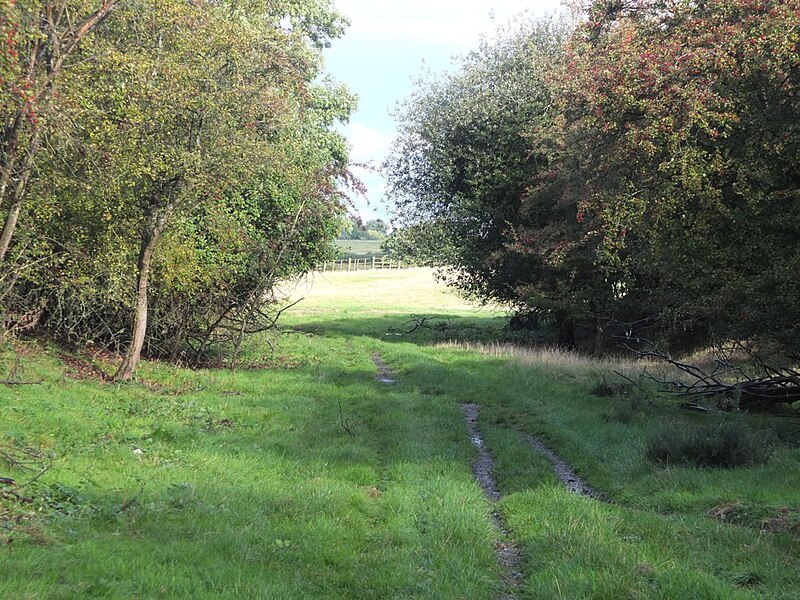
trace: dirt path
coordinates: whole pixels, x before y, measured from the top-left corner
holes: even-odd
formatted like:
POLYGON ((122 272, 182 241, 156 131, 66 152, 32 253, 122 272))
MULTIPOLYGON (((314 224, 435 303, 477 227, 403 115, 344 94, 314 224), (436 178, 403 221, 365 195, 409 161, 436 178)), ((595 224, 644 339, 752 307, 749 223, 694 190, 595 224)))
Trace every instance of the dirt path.
POLYGON ((384 361, 379 353, 374 353, 370 356, 377 369, 376 381, 389 385, 397 383, 397 379, 395 378, 393 369, 384 361))
MULTIPOLYGON (((498 563, 501 568, 501 588, 496 597, 497 600, 513 600, 518 598, 523 576, 520 571, 521 551, 510 535, 502 516, 495 504, 502 498, 494 474, 494 460, 487 450, 482 436, 477 426, 480 404, 461 404, 460 407, 464 415, 469 436, 478 453, 472 464, 473 476, 487 497, 493 504, 490 515, 497 533, 495 548, 498 563)), ((601 500, 600 495, 583 481, 566 462, 561 459, 538 439, 528 434, 522 432, 523 439, 552 463, 555 474, 570 492, 601 500)), ((372 353, 371 358, 377 369, 375 380, 388 386, 398 382, 393 369, 385 362, 379 353, 372 353)))
MULTIPOLYGON (((522 575, 519 570, 519 565, 521 558, 521 552, 509 535, 502 516, 497 509, 493 508, 491 512, 491 516, 498 533, 498 540, 495 545, 495 550, 499 564, 502 568, 501 583, 503 587, 497 596, 498 600, 511 600, 518 597, 522 575)), ((477 420, 480 406, 476 404, 461 404, 471 441, 478 451, 478 455, 472 465, 473 475, 489 500, 494 503, 500 500, 501 496, 493 473, 494 469, 494 461, 486 449, 483 439, 477 427, 477 420)))
POLYGON ((602 499, 600 494, 585 483, 574 471, 568 464, 561 459, 551 450, 547 447, 537 438, 528 434, 521 434, 525 441, 541 454, 545 456, 552 463, 555 474, 566 487, 571 492, 597 499, 602 499))

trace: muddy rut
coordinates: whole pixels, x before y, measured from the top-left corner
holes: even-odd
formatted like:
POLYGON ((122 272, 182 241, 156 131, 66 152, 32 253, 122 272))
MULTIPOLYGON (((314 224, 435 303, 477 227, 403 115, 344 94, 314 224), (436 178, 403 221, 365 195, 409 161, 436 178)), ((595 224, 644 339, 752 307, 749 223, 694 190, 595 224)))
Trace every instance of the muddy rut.
MULTIPOLYGON (((502 588, 498 596, 498 600, 510 600, 518 597, 522 577, 519 567, 521 556, 520 550, 509 534, 502 516, 494 507, 490 513, 499 538, 495 545, 495 552, 502 571, 501 580, 502 588)), ((493 459, 486 449, 483 439, 477 427, 477 420, 480 406, 476 404, 460 404, 461 408, 464 414, 470 439, 478 451, 478 455, 475 459, 472 466, 473 475, 489 500, 495 503, 501 499, 501 495, 494 477, 494 463, 493 459)))
MULTIPOLYGON (((521 551, 511 536, 502 515, 495 505, 502 498, 494 474, 494 460, 487 450, 482 436, 477 426, 478 416, 481 408, 479 404, 466 403, 459 405, 465 417, 467 430, 471 441, 478 453, 472 464, 472 470, 474 478, 492 504, 490 515, 497 533, 497 540, 495 544, 495 553, 501 569, 501 588, 495 599, 500 600, 511 600, 518 598, 522 581, 522 575, 519 568, 521 560, 521 551)), ((597 499, 602 499, 600 495, 583 481, 566 462, 561 459, 537 438, 526 433, 521 433, 522 439, 551 462, 556 475, 570 492, 597 499)), ((385 362, 379 353, 372 353, 371 358, 377 369, 375 380, 388 386, 398 382, 393 369, 385 362)))
POLYGON ((538 439, 528 434, 522 434, 523 439, 537 451, 548 459, 553 466, 554 471, 556 475, 569 491, 581 495, 597 499, 602 499, 601 495, 583 481, 566 462, 561 459, 538 439))
MULTIPOLYGON (((495 547, 498 562, 503 569, 501 593, 496 597, 500 600, 508 600, 518 597, 522 577, 519 567, 521 559, 521 551, 510 535, 502 516, 497 509, 493 507, 491 514, 499 539, 495 547)), ((478 453, 472 465, 473 475, 489 500, 494 504, 502 498, 494 474, 494 460, 487 450, 477 424, 480 405, 474 404, 461 404, 470 438, 478 453)), ((600 495, 583 481, 566 462, 561 459, 538 439, 528 434, 522 433, 523 439, 538 452, 546 457, 552 463, 555 474, 570 492, 597 499, 601 499, 600 495)))
POLYGON ((397 383, 397 379, 395 378, 393 369, 384 361, 379 353, 372 353, 371 358, 377 369, 376 380, 381 383, 389 385, 397 383))

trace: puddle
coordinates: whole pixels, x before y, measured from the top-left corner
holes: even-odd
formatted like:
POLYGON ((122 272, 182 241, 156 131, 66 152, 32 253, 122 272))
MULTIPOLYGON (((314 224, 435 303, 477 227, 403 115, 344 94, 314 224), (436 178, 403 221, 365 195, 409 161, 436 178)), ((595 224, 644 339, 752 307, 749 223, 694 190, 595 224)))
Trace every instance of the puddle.
MULTIPOLYGON (((503 573, 501 578, 502 590, 496 598, 500 600, 511 600, 517 598, 521 580, 519 565, 521 558, 521 552, 509 535, 501 514, 494 508, 491 512, 492 521, 499 535, 495 547, 495 552, 503 573)), ((495 503, 501 498, 493 472, 494 468, 494 462, 491 456, 487 451, 482 437, 477 428, 477 420, 480 406, 476 404, 460 404, 461 408, 464 414, 470 439, 478 451, 478 455, 473 462, 472 467, 474 478, 480 486, 489 500, 495 503)))
POLYGON ((583 481, 572 469, 568 464, 561 459, 538 439, 528 434, 522 434, 523 438, 536 450, 550 461, 556 475, 569 491, 577 494, 582 495, 596 499, 602 499, 601 495, 583 481))
POLYGON ((386 363, 378 353, 373 353, 371 356, 373 363, 376 365, 377 369, 376 381, 388 385, 397 383, 398 381, 394 376, 394 372, 390 366, 386 363))

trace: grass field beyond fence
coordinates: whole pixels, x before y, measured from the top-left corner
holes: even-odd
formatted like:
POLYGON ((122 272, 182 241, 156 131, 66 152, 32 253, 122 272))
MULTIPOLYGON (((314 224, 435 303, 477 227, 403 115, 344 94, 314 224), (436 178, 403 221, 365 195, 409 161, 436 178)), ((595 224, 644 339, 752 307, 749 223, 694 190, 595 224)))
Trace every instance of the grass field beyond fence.
POLYGON ((373 256, 379 257, 385 254, 381 247, 383 240, 336 240, 336 244, 343 258, 369 258, 373 256))
MULTIPOLYGON (((491 511, 498 510, 521 553, 521 585, 515 596, 524 599, 797 599, 800 588, 800 452, 791 419, 687 413, 665 399, 593 395, 612 365, 553 351, 524 351, 491 343, 507 320, 503 308, 475 306, 444 289, 427 269, 319 273, 286 288, 299 303, 284 315, 281 334, 251 341, 241 370, 188 370, 157 362, 145 362, 135 384, 105 384, 92 379, 93 365, 110 370, 106 357, 81 355, 24 341, 0 354, 0 379, 15 377, 31 385, 0 385, 0 477, 17 481, 0 485, 0 597, 12 599, 102 598, 261 599, 494 599, 503 588, 491 511), (768 463, 751 468, 713 469, 651 464, 644 456, 644 441, 666 424, 687 428, 738 417, 751 428, 782 433, 768 463), (464 402, 482 405, 477 425, 492 456, 502 500, 493 508, 471 476, 475 453, 459 406, 464 402), (539 436, 609 501, 571 495, 557 480, 548 461, 531 448, 522 433, 539 436), (388 386, 376 380, 375 355, 390 366, 397 383, 388 386)), ((622 361, 634 373, 638 364, 622 361)))

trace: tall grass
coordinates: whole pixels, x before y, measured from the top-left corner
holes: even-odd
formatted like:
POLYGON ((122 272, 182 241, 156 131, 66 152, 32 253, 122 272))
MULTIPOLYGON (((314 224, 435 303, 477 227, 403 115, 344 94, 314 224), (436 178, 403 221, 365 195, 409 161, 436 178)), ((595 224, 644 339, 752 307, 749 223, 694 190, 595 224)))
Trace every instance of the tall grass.
POLYGON ((589 375, 607 375, 616 371, 631 375, 640 373, 643 368, 656 366, 653 362, 632 358, 628 359, 619 357, 595 357, 557 347, 526 347, 505 343, 481 343, 457 341, 437 343, 437 347, 444 349, 460 349, 474 351, 490 357, 513 361, 523 366, 532 367, 552 368, 561 371, 567 371, 589 375))

